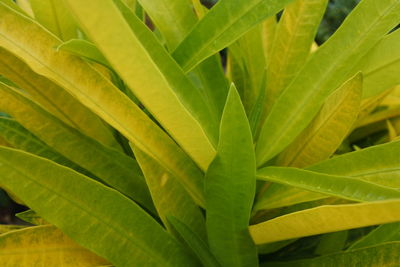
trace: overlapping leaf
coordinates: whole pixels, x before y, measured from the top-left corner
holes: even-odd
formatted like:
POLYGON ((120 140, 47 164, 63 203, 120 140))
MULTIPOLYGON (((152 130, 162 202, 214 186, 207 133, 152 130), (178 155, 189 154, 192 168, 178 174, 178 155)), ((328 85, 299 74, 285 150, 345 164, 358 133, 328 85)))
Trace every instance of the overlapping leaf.
POLYGON ((173 237, 168 234, 153 218, 146 213, 136 204, 116 191, 71 170, 27 153, 7 148, 0 148, 0 183, 9 190, 20 196, 22 200, 46 220, 60 228, 63 232, 83 246, 95 252, 117 266, 191 266, 197 264, 173 237), (72 220, 70 214, 74 215, 72 220))

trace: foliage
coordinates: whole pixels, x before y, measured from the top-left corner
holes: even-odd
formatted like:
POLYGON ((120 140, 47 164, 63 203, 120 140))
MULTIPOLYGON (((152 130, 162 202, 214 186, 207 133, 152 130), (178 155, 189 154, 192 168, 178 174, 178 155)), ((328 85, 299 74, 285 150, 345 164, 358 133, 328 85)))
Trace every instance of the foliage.
POLYGON ((33 226, 0 225, 0 266, 321 266, 399 266, 400 184, 400 114, 399 31, 393 31, 400 19, 400 0, 362 0, 330 38, 320 48, 314 41, 329 0, 222 0, 206 7, 198 0, 115 0, 111 1, 45 0, 16 1, 0 0, 0 185, 18 202, 31 208, 17 216, 33 226), (222 62, 218 52, 227 50, 227 62, 222 62))

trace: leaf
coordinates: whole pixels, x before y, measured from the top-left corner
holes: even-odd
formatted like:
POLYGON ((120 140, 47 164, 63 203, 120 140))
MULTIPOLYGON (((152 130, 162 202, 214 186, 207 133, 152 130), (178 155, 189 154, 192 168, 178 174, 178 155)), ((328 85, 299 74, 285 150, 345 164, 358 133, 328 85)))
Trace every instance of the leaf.
POLYGON ((66 41, 73 38, 77 38, 78 29, 76 24, 72 16, 69 12, 65 5, 64 0, 30 0, 30 4, 35 18, 40 24, 44 26, 57 36, 62 40, 66 41))
POLYGON ((27 226, 19 225, 8 225, 10 224, 4 225, 0 224, 0 234, 2 234, 12 231, 22 229, 26 227, 27 226))
POLYGON ((34 211, 30 209, 29 210, 22 212, 16 214, 15 216, 24 221, 35 225, 45 225, 49 224, 34 211))
MULTIPOLYGON (((400 191, 392 188, 383 186, 355 178, 344 176, 336 176, 313 172, 294 168, 284 167, 267 167, 258 171, 257 178, 266 181, 283 184, 310 191, 349 200, 362 202, 367 201, 375 201, 400 198, 400 191)), ((268 202, 268 198, 263 198, 257 202, 255 209, 260 206, 264 206, 264 202, 268 202)), ((324 199, 324 196, 319 197, 324 199)))
POLYGON ((116 71, 132 90, 135 95, 185 151, 189 154, 202 169, 206 169, 215 154, 214 146, 217 140, 216 118, 210 111, 202 96, 158 41, 152 32, 126 7, 121 14, 116 5, 111 1, 102 1, 92 0, 83 2, 76 0, 66 0, 66 1, 83 28, 116 71))
POLYGON ((372 202, 357 204, 334 205, 320 206, 315 208, 299 211, 282 216, 254 225, 250 226, 250 232, 256 244, 261 244, 302 237, 351 229, 392 222, 400 221, 400 200, 391 200, 387 201, 372 202))
POLYGON ((256 184, 255 173, 255 160, 251 130, 243 107, 240 101, 240 97, 232 84, 222 117, 220 129, 220 135, 216 158, 212 162, 206 174, 205 184, 206 210, 206 223, 209 245, 212 252, 223 266, 258 266, 258 261, 256 248, 249 235, 247 229, 249 222, 251 209, 254 197, 256 184))
POLYGON ((67 158, 95 175, 103 181, 141 204, 152 211, 154 210, 150 195, 138 165, 135 160, 115 150, 106 147, 65 124, 19 93, 4 85, 0 84, 0 110, 4 110, 16 119, 20 124, 38 137, 48 145, 67 158))
POLYGON ((179 234, 184 241, 192 250, 197 256, 201 262, 204 266, 215 267, 221 266, 220 265, 210 251, 207 245, 202 238, 198 236, 186 225, 173 216, 167 216, 168 221, 179 234))
POLYGON ((379 226, 373 230, 368 234, 362 238, 351 245, 348 249, 349 251, 352 250, 379 245, 383 243, 385 243, 393 241, 400 241, 400 225, 399 221, 394 223, 384 224, 379 226))
POLYGON ((315 254, 319 255, 332 254, 330 253, 340 252, 344 247, 348 238, 349 232, 347 229, 346 231, 342 231, 330 233, 323 235, 320 242, 315 250, 315 254))
POLYGON ((329 40, 315 52, 312 55, 303 68, 284 91, 274 105, 264 122, 256 148, 257 166, 261 166, 279 153, 296 138, 301 131, 308 125, 320 109, 323 103, 330 94, 351 76, 355 74, 352 70, 357 61, 361 58, 388 32, 398 24, 398 14, 400 10, 400 2, 396 0, 385 0, 377 2, 373 0, 363 0, 346 19, 341 26, 329 40), (366 16, 371 19, 365 20, 366 16))
POLYGON ((0 73, 12 81, 29 94, 32 98, 43 106, 54 115, 76 129, 106 145, 118 149, 122 149, 116 141, 110 128, 105 125, 104 122, 91 111, 80 103, 71 95, 51 81, 33 71, 21 60, 4 49, 0 47, 0 73))
MULTIPOLYGON (((362 150, 344 154, 321 162, 307 168, 307 170, 331 175, 348 176, 353 178, 362 180, 385 186, 400 189, 400 162, 399 157, 400 141, 393 141, 393 142, 368 148, 362 150)), ((257 209, 268 209, 291 205, 298 203, 320 199, 324 196, 320 194, 274 183, 269 185, 264 192, 261 192, 256 205, 257 209)))
POLYGON ((134 148, 134 153, 139 165, 143 172, 154 203, 157 211, 158 215, 168 230, 172 230, 167 220, 167 215, 176 217, 178 219, 204 240, 206 239, 205 219, 199 208, 177 179, 163 168, 153 159, 141 150, 134 148))
POLYGON ((111 69, 111 67, 108 61, 107 60, 97 48, 96 46, 88 41, 79 39, 72 39, 68 41, 64 43, 63 43, 57 47, 57 50, 60 50, 68 52, 74 55, 82 57, 93 61, 107 67, 111 69))
POLYGON ((0 235, 0 264, 3 266, 32 266, 32 264, 39 266, 78 266, 94 266, 106 264, 108 262, 78 245, 53 226, 40 226, 38 227, 30 227, 19 230, 12 231, 5 234, 0 235))
POLYGON ((34 210, 46 220, 59 228, 67 235, 83 246, 91 250, 110 261, 113 265, 120 266, 190 266, 195 263, 192 259, 173 237, 167 234, 159 224, 136 204, 116 191, 71 170, 51 162, 20 151, 0 147, 0 183, 20 197, 28 206, 34 210), (75 215, 72 221, 70 214, 75 215))
POLYGON ((306 61, 310 54, 310 49, 316 34, 318 26, 323 16, 325 10, 327 6, 328 0, 296 0, 288 5, 284 10, 275 32, 275 37, 271 46, 270 55, 268 60, 267 77, 267 100, 265 103, 265 110, 269 110, 276 99, 280 94, 289 84, 299 71, 306 61))
POLYGON ((76 170, 89 176, 94 176, 88 172, 78 165, 69 160, 47 145, 27 130, 21 125, 19 123, 12 119, 0 117, 0 136, 10 144, 14 147, 53 161, 57 163, 76 170))
POLYGON ((262 25, 260 24, 249 31, 240 38, 232 45, 228 49, 228 50, 241 66, 244 78, 244 86, 238 90, 242 93, 242 100, 247 114, 251 113, 252 108, 253 109, 258 97, 265 88, 264 79, 265 81, 265 70, 266 66, 262 36, 262 25))
POLYGON ((400 64, 400 49, 397 49, 397 45, 400 40, 400 31, 396 30, 381 39, 379 43, 374 46, 357 64, 354 69, 362 71, 365 75, 365 79, 363 97, 366 98, 377 95, 386 90, 399 84, 400 82, 398 71, 400 64))
MULTIPOLYGON (((154 1, 141 0, 140 2, 158 29, 166 39, 167 47, 171 52, 184 39, 198 20, 193 10, 194 7, 198 13, 201 9, 199 0, 193 1, 193 8, 189 1, 185 0, 176 0, 172 2, 168 0, 152 0, 154 1)), ((217 55, 206 60, 191 72, 188 75, 200 90, 206 99, 206 101, 219 120, 220 119, 228 91, 229 85, 224 75, 221 62, 220 57, 217 55)))
POLYGON ((394 141, 389 143, 371 147, 354 152, 344 154, 322 162, 307 168, 312 171, 335 175, 342 175, 349 176, 387 186, 396 188, 400 188, 400 159, 399 155, 400 147, 400 141, 394 141))
POLYGON ((398 255, 398 252, 400 248, 400 242, 394 242, 349 252, 342 252, 324 256, 316 258, 278 263, 268 263, 268 266, 275 267, 289 267, 293 266, 300 267, 325 267, 348 266, 366 266, 370 267, 393 266, 397 266, 400 262, 398 255))
POLYGON ((77 57, 61 51, 57 52, 54 48, 62 43, 37 24, 31 20, 14 12, 0 3, 0 14, 2 18, 0 22, 0 46, 4 46, 8 50, 16 54, 28 64, 35 72, 46 77, 61 86, 73 96, 121 133, 130 141, 155 159, 164 167, 172 173, 183 183, 197 203, 204 206, 203 187, 203 174, 191 160, 166 133, 161 130, 145 113, 107 79, 95 70, 85 61, 77 57), (32 37, 41 42, 32 42, 32 37), (12 25, 11 29, 6 25, 12 25))
POLYGON ((335 152, 351 129, 358 115, 362 92, 362 75, 358 74, 352 78, 331 95, 327 99, 321 110, 311 123, 295 140, 278 158, 277 165, 288 166, 303 168, 328 158, 335 152))
POLYGON ((231 44, 254 26, 264 19, 277 13, 288 3, 293 0, 239 0, 234 2, 227 0, 222 0, 215 5, 191 31, 175 50, 172 55, 185 71, 189 71, 205 59, 223 49, 231 44))

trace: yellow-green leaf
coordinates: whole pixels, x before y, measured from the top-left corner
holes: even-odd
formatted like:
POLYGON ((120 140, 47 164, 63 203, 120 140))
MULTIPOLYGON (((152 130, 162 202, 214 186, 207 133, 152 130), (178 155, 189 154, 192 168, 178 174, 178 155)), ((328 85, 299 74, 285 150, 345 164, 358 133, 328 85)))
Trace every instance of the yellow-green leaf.
POLYGON ((215 154, 215 148, 218 130, 216 116, 212 114, 203 97, 190 81, 149 29, 126 7, 122 13, 112 1, 102 1, 92 0, 83 2, 79 0, 66 0, 68 4, 83 28, 120 76, 143 104, 181 146, 198 164, 202 169, 206 169, 215 154))
POLYGON ((173 216, 178 219, 204 240, 206 239, 205 219, 200 209, 176 178, 162 167, 153 159, 142 151, 137 148, 134 148, 134 154, 142 170, 159 216, 168 230, 172 230, 167 220, 167 216, 173 216))
POLYGON ((62 51, 56 51, 54 48, 60 45, 60 41, 39 25, 30 19, 17 13, 0 2, 0 14, 2 18, 0 22, 0 45, 21 58, 36 72, 46 77, 61 86, 73 96, 120 132, 135 145, 158 161, 164 167, 172 173, 183 183, 197 203, 204 205, 203 188, 202 184, 203 174, 198 168, 167 134, 160 129, 145 113, 107 79, 82 59, 62 51), (40 41, 32 42, 32 38, 40 41))
POLYGON ((257 165, 262 165, 274 157, 284 149, 303 131, 316 115, 329 95, 342 84, 356 73, 353 68, 360 59, 385 35, 398 24, 398 14, 400 10, 400 2, 396 0, 363 0, 346 19, 332 37, 311 56, 305 65, 279 97, 275 103, 263 124, 256 147, 257 165), (366 21, 365 17, 372 18, 366 21))
MULTIPOLYGON (((179 242, 164 230, 159 223, 134 202, 116 191, 65 167, 27 153, 12 149, 0 148, 0 184, 20 197, 30 207, 47 221, 55 225, 71 238, 90 250, 107 259, 116 266, 142 266, 183 267, 196 265, 196 260, 181 246, 179 242)), ((9 255, 5 258, 9 260, 9 255)))
POLYGON ((62 88, 51 81, 33 71, 21 60, 4 49, 0 47, 0 74, 12 81, 29 94, 32 98, 43 106, 54 115, 66 123, 107 146, 113 147, 117 149, 122 149, 116 141, 110 128, 105 125, 104 122, 91 111, 80 103, 62 88))
POLYGON ((270 56, 268 60, 267 77, 267 89, 265 106, 265 110, 270 109, 275 100, 291 81, 299 71, 304 64, 310 53, 310 49, 315 37, 316 32, 329 0, 296 0, 288 5, 285 9, 279 22, 275 33, 275 37, 270 52, 270 56))
POLYGON ((302 237, 344 230, 393 222, 400 221, 400 200, 391 200, 389 201, 383 201, 358 204, 352 204, 325 206, 321 206, 314 208, 300 211, 281 216, 255 225, 250 226, 250 232, 256 244, 261 244, 302 237))
POLYGON ((136 161, 122 153, 104 146, 92 139, 82 134, 78 131, 70 127, 47 112, 41 107, 25 97, 20 93, 0 83, 0 110, 5 111, 12 116, 23 126, 48 145, 70 160, 94 174, 104 182, 112 186, 124 194, 139 202, 150 210, 154 210, 150 195, 143 177, 136 161))
POLYGON ((107 261, 98 256, 86 249, 80 246, 65 235, 54 226, 35 226, 13 231, 0 235, 0 266, 18 266, 23 267, 40 266, 81 267, 103 265, 108 263, 107 261))
POLYGON ((30 0, 30 4, 36 20, 57 36, 62 40, 66 41, 73 38, 77 38, 78 29, 76 24, 72 16, 69 12, 65 5, 64 0, 30 0))
POLYGON ((324 105, 319 113, 311 123, 279 157, 277 163, 278 165, 302 168, 326 159, 330 157, 337 149, 349 132, 357 118, 362 94, 362 75, 358 74, 343 85, 336 91, 332 95, 328 97, 324 105))

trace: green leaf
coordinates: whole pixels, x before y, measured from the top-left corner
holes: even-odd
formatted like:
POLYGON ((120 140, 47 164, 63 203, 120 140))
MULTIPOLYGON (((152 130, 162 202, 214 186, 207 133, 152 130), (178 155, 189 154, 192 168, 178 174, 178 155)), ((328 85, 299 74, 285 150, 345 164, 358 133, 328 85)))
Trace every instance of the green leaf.
POLYGON ((321 110, 311 123, 295 140, 278 158, 277 165, 288 166, 303 168, 328 158, 335 152, 351 129, 358 115, 362 92, 362 75, 358 74, 343 85, 331 95, 327 99, 321 110))
POLYGON ((76 170, 86 175, 91 176, 88 172, 78 165, 69 160, 53 149, 44 143, 21 125, 19 123, 12 119, 0 117, 0 136, 9 144, 16 148, 23 150, 48 159, 65 166, 76 170))
POLYGON ((234 86, 232 84, 222 117, 220 129, 220 135, 217 153, 206 174, 205 185, 206 207, 206 224, 209 244, 212 252, 223 266, 257 266, 258 262, 256 248, 249 235, 248 230, 251 209, 254 197, 256 184, 255 173, 255 160, 251 130, 243 107, 241 103, 240 98, 234 86))
MULTIPOLYGON (((374 201, 400 198, 400 191, 392 188, 383 186, 355 178, 344 176, 336 176, 313 172, 307 170, 285 167, 267 167, 258 171, 257 178, 263 180, 290 186, 310 191, 353 201, 358 201, 362 202, 367 201, 374 201)), ((254 209, 261 209, 257 207, 264 207, 268 204, 268 198, 266 197, 258 201, 254 209)), ((325 198, 321 194, 321 198, 325 198)))
POLYGON ((36 212, 30 209, 29 210, 15 214, 17 215, 15 216, 26 222, 36 225, 44 225, 48 224, 44 219, 39 216, 36 212))
POLYGON ((134 153, 139 165, 143 172, 145 178, 158 214, 167 229, 171 230, 167 220, 167 215, 176 217, 178 219, 204 240, 206 239, 205 219, 199 208, 177 179, 162 167, 153 159, 145 153, 137 148, 134 148, 134 153))
POLYGON ((57 50, 60 50, 68 52, 74 55, 82 57, 93 61, 107 67, 111 69, 111 67, 109 63, 102 53, 98 50, 96 46, 88 41, 79 39, 73 39, 63 43, 57 47, 57 50))
POLYGON ((280 96, 273 106, 264 123, 256 146, 257 165, 261 166, 280 152, 295 139, 298 135, 311 121, 318 112, 326 98, 338 87, 355 74, 352 70, 358 60, 364 56, 383 36, 398 24, 398 14, 400 10, 400 2, 396 0, 383 0, 378 2, 374 0, 364 0, 357 6, 331 38, 313 54, 302 69, 280 96))
POLYGON ((299 267, 326 267, 349 266, 366 266, 371 267, 394 266, 398 266, 400 262, 398 255, 398 251, 400 250, 400 242, 389 243, 349 252, 342 252, 316 258, 278 263, 269 263, 264 266, 279 267, 290 267, 294 266, 299 267))
POLYGON ((13 11, 0 3, 0 14, 2 18, 0 22, 0 46, 4 46, 9 51, 16 54, 28 64, 35 72, 46 77, 61 86, 73 96, 120 132, 130 141, 155 159, 164 167, 172 173, 184 184, 198 204, 204 205, 203 186, 203 174, 191 160, 166 133, 161 130, 145 113, 107 79, 91 67, 87 62, 77 57, 61 51, 53 49, 62 43, 33 21, 13 11), (10 29, 7 25, 13 25, 10 29), (32 42, 33 38, 38 41, 32 42))
POLYGON ((365 76, 363 97, 366 98, 377 95, 386 90, 399 84, 400 82, 398 71, 400 64, 400 49, 396 48, 400 40, 400 31, 396 29, 396 31, 386 36, 376 45, 356 64, 355 70, 361 70, 365 76))
POLYGON ((46 220, 60 228, 63 232, 83 246, 95 252, 117 266, 192 266, 195 262, 178 243, 175 239, 170 236, 153 218, 146 213, 136 204, 116 191, 71 170, 51 162, 20 151, 0 147, 0 183, 20 197, 30 207, 46 220), (71 214, 75 215, 71 221, 71 214))
POLYGON ((112 1, 102 1, 92 0, 83 2, 76 0, 66 0, 71 9, 82 27, 120 76, 132 90, 134 94, 171 135, 196 162, 202 169, 206 169, 215 154, 214 146, 217 141, 217 135, 216 118, 210 111, 202 96, 158 41, 152 32, 127 7, 120 4, 121 12, 112 1))
MULTIPOLYGON (((140 2, 158 29, 166 39, 167 47, 171 50, 175 49, 178 44, 184 39, 198 20, 189 1, 185 0, 177 0, 173 1, 165 0, 152 0, 154 1, 141 0, 140 2)), ((207 101, 206 102, 217 116, 219 120, 222 113, 229 87, 223 71, 219 56, 217 55, 206 60, 191 72, 188 76, 200 89, 207 101)), ((196 0, 194 7, 198 12, 200 2, 196 0)))
POLYGON ((154 210, 150 195, 143 177, 136 161, 125 155, 115 150, 106 147, 65 124, 19 93, 4 85, 0 84, 0 109, 5 111, 16 119, 22 126, 30 131, 47 144, 67 158, 95 175, 106 183, 140 203, 150 210, 154 210))
POLYGON ((61 266, 78 267, 103 265, 108 263, 107 261, 80 246, 66 236, 59 230, 53 226, 39 226, 35 227, 30 227, 19 230, 16 230, 0 235, 0 264, 3 266, 17 266, 26 267, 35 265, 40 266, 61 266))
POLYGON ((180 44, 173 53, 173 57, 182 67, 185 71, 189 71, 205 59, 223 49, 231 44, 254 26, 262 21, 262 20, 279 12, 285 5, 294 0, 238 0, 234 2, 227 0, 221 0, 203 17, 180 44))
POLYGON ((72 16, 69 12, 65 5, 64 0, 30 0, 30 4, 35 18, 40 24, 44 26, 54 34, 62 40, 66 41, 73 38, 77 38, 78 29, 76 24, 72 16))
POLYGON ((392 222, 400 221, 400 200, 383 201, 357 204, 334 205, 320 206, 315 208, 299 211, 275 218, 271 220, 250 226, 250 232, 256 244, 261 244, 302 237, 357 228, 392 222))
POLYGON ((0 73, 17 84, 20 88, 29 93, 32 98, 43 106, 54 115, 76 129, 106 145, 118 149, 122 149, 116 141, 110 128, 106 127, 103 121, 87 108, 80 103, 71 95, 50 80, 32 71, 22 60, 8 52, 4 49, 0 47, 0 73))
POLYGON ((395 141, 381 145, 370 147, 362 150, 344 154, 322 162, 307 168, 312 171, 335 175, 340 175, 351 176, 355 178, 395 188, 400 188, 400 160, 399 156, 400 146, 400 141, 395 141))
POLYGON ((378 226, 377 228, 373 230, 368 234, 356 242, 351 245, 348 249, 349 250, 353 250, 372 246, 392 241, 400 241, 400 225, 399 221, 394 223, 386 224, 378 226))
POLYGON ((210 251, 208 246, 202 238, 197 235, 186 225, 173 216, 168 216, 167 218, 169 223, 170 223, 184 241, 192 250, 197 256, 201 262, 204 266, 215 267, 219 267, 220 265, 213 255, 210 251))
MULTIPOLYGON (((265 72, 266 64, 262 36, 262 25, 260 24, 249 31, 228 48, 228 51, 240 65, 243 72, 244 81, 243 88, 238 89, 242 94, 242 100, 247 114, 249 114, 254 107, 258 97, 265 88, 265 72)), ((236 84, 235 80, 232 81, 236 84)))
POLYGON ((276 99, 280 94, 289 84, 299 71, 306 61, 310 54, 310 50, 316 34, 318 26, 321 20, 329 0, 296 0, 290 4, 285 8, 276 30, 274 40, 271 46, 270 56, 268 60, 267 77, 267 100, 265 103, 265 110, 269 110, 276 99))
MULTIPOLYGON (((400 148, 400 141, 394 141, 383 145, 370 147, 362 150, 344 154, 321 162, 307 168, 310 171, 332 175, 347 176, 357 179, 362 180, 384 186, 400 189, 400 161, 398 152, 400 148)), ((257 209, 268 209, 291 205, 303 202, 321 199, 323 195, 280 184, 273 183, 269 185, 264 192, 262 192, 256 205, 257 209)))
POLYGON ((349 230, 344 230, 346 231, 342 231, 330 233, 326 234, 321 237, 321 240, 316 249, 314 253, 318 255, 322 255, 329 254, 341 251, 344 247, 346 243, 348 236, 349 230))

